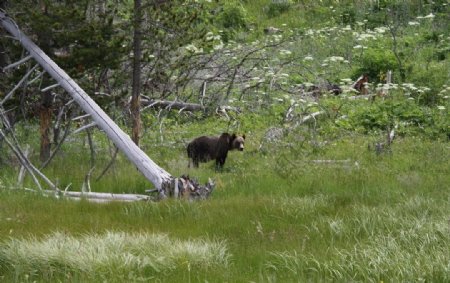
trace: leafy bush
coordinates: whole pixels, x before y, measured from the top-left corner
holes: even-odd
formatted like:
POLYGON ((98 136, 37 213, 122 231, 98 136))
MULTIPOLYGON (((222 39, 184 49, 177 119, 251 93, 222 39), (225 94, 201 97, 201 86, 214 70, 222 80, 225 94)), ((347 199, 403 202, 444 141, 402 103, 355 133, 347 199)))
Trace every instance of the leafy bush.
POLYGON ((370 48, 363 55, 361 59, 361 67, 355 72, 354 76, 357 77, 364 73, 368 75, 371 81, 376 82, 374 83, 380 82, 380 78, 383 77, 388 70, 393 70, 397 69, 397 62, 395 56, 391 50, 370 48))
POLYGON ((349 25, 354 26, 356 19, 356 12, 354 7, 349 6, 345 6, 343 9, 341 16, 343 26, 344 25, 349 25))
POLYGON ((359 131, 365 134, 370 133, 383 131, 397 127, 397 134, 402 135, 412 135, 423 134, 431 138, 445 137, 449 131, 445 121, 450 118, 446 112, 435 107, 431 108, 426 106, 419 105, 416 100, 397 97, 393 94, 391 95, 395 96, 385 100, 378 100, 371 104, 363 103, 357 105, 353 103, 344 106, 343 112, 348 111, 346 118, 338 118, 335 123, 340 127, 350 130, 354 130, 359 131))
POLYGON ((230 1, 225 4, 218 15, 218 24, 225 30, 221 34, 223 41, 227 42, 233 38, 238 30, 245 28, 248 26, 247 12, 243 6, 239 3, 234 1, 230 1))
POLYGON ((227 29, 235 29, 235 30, 246 27, 248 23, 246 10, 243 6, 236 2, 231 1, 225 4, 219 16, 219 21, 222 26, 227 29))
POLYGON ((267 15, 270 17, 276 17, 286 12, 291 8, 292 2, 291 0, 272 0, 267 7, 267 15))

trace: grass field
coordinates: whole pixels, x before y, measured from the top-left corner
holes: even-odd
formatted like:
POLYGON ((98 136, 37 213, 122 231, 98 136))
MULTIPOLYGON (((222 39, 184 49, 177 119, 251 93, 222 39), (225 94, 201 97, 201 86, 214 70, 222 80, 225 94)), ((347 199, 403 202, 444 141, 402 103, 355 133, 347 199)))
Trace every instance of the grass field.
MULTIPOLYGON (((201 164, 200 169, 188 169, 183 148, 168 151, 156 158, 165 159, 165 168, 175 175, 183 172, 199 178, 201 182, 212 176, 218 185, 209 200, 197 202, 170 200, 157 203, 124 203, 96 204, 57 199, 19 190, 0 190, 0 227, 1 241, 0 249, 1 279, 7 281, 30 282, 67 281, 112 282, 152 280, 166 282, 299 282, 307 280, 355 281, 374 282, 421 281, 444 282, 450 280, 450 169, 448 164, 449 148, 447 142, 429 141, 416 138, 398 138, 389 153, 378 155, 367 149, 367 139, 363 136, 340 139, 313 152, 308 144, 288 149, 279 146, 274 154, 258 152, 259 141, 248 135, 246 152, 231 152, 223 172, 215 173, 213 163, 201 164), (318 163, 313 160, 345 160, 337 163, 318 163)), ((120 157, 113 176, 112 171, 98 183, 92 182, 95 191, 142 192, 148 185, 132 166, 120 157)), ((74 157, 70 176, 83 178, 83 168, 74 157)), ((58 176, 63 176, 61 167, 56 165, 48 170, 58 176)), ((2 175, 2 187, 14 181, 2 175)), ((80 164, 89 164, 87 158, 79 160, 80 164)), ((149 151, 157 150, 158 145, 153 145, 149 151)))

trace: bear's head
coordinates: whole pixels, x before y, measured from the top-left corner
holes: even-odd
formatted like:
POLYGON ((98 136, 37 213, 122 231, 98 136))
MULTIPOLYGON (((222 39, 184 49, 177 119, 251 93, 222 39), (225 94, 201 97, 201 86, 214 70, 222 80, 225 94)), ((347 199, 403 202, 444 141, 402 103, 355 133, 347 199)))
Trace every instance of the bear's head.
POLYGON ((230 148, 231 150, 236 149, 240 151, 242 151, 244 150, 245 134, 241 136, 239 136, 235 134, 234 133, 231 137, 230 142, 230 148))

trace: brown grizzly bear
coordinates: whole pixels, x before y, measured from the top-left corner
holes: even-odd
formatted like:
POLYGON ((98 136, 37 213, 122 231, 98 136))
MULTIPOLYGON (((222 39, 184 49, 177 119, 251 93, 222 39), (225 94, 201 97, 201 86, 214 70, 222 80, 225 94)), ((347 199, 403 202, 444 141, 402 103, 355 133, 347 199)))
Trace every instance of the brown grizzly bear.
POLYGON ((196 138, 188 144, 187 148, 187 152, 189 160, 188 168, 190 165, 192 160, 194 167, 199 167, 199 162, 207 162, 214 159, 216 160, 216 170, 222 168, 225 162, 229 150, 236 149, 243 152, 244 147, 245 135, 241 136, 237 136, 236 134, 223 133, 219 137, 215 136, 203 136, 196 138))

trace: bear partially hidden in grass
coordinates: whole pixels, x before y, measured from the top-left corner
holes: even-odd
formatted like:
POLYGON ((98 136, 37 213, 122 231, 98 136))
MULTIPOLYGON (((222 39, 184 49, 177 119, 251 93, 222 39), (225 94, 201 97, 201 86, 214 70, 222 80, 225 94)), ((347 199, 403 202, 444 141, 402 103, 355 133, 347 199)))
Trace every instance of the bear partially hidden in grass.
POLYGON ((245 135, 241 136, 238 136, 235 134, 224 133, 219 136, 203 136, 196 138, 188 144, 187 148, 187 152, 189 160, 188 168, 190 165, 192 160, 194 167, 199 167, 199 162, 207 162, 214 159, 216 160, 216 170, 223 168, 229 150, 236 149, 243 152, 244 147, 245 135))

